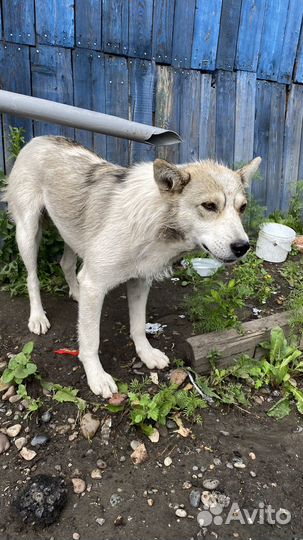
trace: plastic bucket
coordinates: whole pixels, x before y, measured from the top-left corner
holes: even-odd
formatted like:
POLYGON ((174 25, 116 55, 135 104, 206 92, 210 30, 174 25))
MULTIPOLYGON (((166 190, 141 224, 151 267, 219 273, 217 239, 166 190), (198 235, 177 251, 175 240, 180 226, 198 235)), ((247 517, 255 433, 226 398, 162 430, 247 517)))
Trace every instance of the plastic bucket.
POLYGON ((285 261, 289 252, 291 251, 291 245, 296 236, 296 232, 290 227, 276 223, 267 223, 263 224, 259 232, 256 249, 256 255, 260 258, 266 261, 279 263, 285 261))
POLYGON ((208 277, 212 275, 222 266, 224 265, 218 261, 213 259, 203 258, 192 258, 191 263, 196 272, 202 277, 208 277))

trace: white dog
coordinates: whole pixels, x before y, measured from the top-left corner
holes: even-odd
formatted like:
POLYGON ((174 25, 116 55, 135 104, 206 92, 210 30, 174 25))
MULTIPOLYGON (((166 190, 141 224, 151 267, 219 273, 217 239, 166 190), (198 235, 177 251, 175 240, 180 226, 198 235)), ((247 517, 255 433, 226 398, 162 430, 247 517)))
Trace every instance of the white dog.
POLYGON ((245 187, 258 168, 261 160, 256 158, 240 170, 234 171, 210 160, 176 166, 158 158, 154 163, 139 163, 126 169, 107 162, 75 142, 62 137, 47 136, 35 138, 22 149, 11 172, 5 196, 10 211, 16 223, 16 235, 19 249, 28 273, 28 289, 30 301, 29 330, 37 334, 46 333, 50 325, 42 306, 37 273, 37 256, 41 234, 41 213, 46 210, 66 243, 61 263, 72 297, 79 301, 79 335, 80 359, 84 366, 89 386, 95 394, 108 398, 118 390, 112 377, 104 371, 98 357, 100 316, 104 297, 108 291, 123 282, 127 282, 131 334, 138 356, 149 369, 164 368, 170 363, 167 356, 150 345, 145 335, 145 313, 147 297, 152 280, 166 275, 171 263, 183 253, 202 247, 214 257, 225 262, 233 262, 244 255, 249 247, 248 239, 240 220, 246 206, 245 187), (84 261, 81 270, 76 277, 76 259, 78 255, 84 261))

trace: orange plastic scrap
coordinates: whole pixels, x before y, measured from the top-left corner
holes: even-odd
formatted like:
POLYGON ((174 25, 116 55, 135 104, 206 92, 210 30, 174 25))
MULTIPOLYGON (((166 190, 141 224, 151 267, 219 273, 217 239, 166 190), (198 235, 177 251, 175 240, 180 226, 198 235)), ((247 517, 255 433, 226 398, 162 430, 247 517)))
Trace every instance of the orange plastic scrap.
POLYGON ((70 355, 76 357, 79 355, 79 350, 74 350, 66 348, 62 348, 64 349, 59 349, 54 351, 55 354, 62 355, 70 355))

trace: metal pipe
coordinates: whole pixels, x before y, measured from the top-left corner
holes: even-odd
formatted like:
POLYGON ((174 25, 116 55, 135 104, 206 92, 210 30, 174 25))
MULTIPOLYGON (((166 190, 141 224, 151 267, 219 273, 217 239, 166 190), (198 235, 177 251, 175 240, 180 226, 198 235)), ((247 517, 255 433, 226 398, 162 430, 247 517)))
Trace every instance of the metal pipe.
POLYGON ((132 140, 157 146, 162 145, 169 145, 181 142, 181 138, 176 132, 127 120, 122 118, 47 100, 39 98, 2 90, 0 90, 0 112, 59 124, 67 126, 132 140))

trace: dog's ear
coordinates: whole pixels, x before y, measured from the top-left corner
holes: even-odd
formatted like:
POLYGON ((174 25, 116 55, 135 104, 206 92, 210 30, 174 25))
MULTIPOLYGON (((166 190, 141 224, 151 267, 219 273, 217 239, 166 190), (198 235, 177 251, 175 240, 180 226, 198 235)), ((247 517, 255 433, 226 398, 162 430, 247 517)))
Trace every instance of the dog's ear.
POLYGON ((240 177, 242 182, 245 187, 249 185, 249 184, 259 167, 261 162, 261 157, 256 157, 250 162, 244 166, 240 169, 236 171, 237 173, 240 177))
POLYGON ((160 159, 156 159, 153 164, 154 176, 156 182, 160 191, 163 192, 177 193, 181 193, 183 189, 190 180, 190 174, 186 172, 174 165, 164 160, 160 159))

